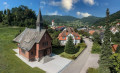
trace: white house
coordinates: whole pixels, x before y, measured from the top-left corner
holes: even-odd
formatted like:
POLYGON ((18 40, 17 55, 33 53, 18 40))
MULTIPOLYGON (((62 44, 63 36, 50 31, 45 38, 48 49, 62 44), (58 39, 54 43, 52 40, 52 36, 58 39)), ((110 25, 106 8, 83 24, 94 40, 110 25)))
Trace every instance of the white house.
POLYGON ((81 38, 80 38, 79 34, 75 32, 73 28, 69 27, 68 27, 62 31, 59 35, 58 38, 59 40, 61 45, 65 45, 67 43, 69 35, 70 36, 72 36, 73 40, 73 42, 75 45, 79 43, 80 43, 81 38))

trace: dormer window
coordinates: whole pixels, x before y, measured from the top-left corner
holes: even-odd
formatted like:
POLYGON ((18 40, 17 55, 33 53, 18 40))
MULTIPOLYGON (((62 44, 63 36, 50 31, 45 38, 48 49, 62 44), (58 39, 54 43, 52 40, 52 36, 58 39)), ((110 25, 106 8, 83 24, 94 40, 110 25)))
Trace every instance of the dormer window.
POLYGON ((65 37, 61 37, 64 39, 65 39, 65 37))

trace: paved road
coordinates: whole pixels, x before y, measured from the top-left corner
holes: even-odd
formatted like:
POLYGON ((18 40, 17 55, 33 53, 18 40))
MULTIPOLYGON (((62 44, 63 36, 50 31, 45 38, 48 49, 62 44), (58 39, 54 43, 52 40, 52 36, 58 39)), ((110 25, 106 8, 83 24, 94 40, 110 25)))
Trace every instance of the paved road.
MULTIPOLYGON (((90 39, 85 38, 84 40, 87 46, 87 47, 75 61, 71 62, 71 64, 67 65, 69 66, 65 68, 61 73, 80 73, 86 64, 89 57, 91 53, 90 52, 93 44, 94 43, 88 40, 90 39)), ((85 66, 85 68, 86 68, 86 67, 85 66)))

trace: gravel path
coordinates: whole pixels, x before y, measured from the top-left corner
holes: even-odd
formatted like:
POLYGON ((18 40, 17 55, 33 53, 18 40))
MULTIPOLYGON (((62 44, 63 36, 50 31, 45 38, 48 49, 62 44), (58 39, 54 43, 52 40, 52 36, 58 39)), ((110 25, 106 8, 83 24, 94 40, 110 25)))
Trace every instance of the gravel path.
POLYGON ((87 46, 87 47, 80 55, 75 61, 71 62, 71 64, 67 65, 69 66, 65 68, 61 73, 86 73, 86 70, 90 67, 92 67, 97 68, 98 66, 97 62, 99 58, 99 55, 95 55, 94 53, 94 55, 90 53, 92 52, 90 52, 93 44, 94 43, 88 40, 90 39, 85 38, 84 40, 87 46))

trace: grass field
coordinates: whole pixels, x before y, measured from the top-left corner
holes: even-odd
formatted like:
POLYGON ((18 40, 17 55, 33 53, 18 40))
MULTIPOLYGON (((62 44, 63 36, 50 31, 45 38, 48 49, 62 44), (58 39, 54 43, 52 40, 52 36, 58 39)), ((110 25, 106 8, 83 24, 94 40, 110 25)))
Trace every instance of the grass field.
POLYGON ((87 71, 87 73, 99 73, 98 69, 93 68, 89 68, 87 71))
POLYGON ((18 48, 17 47, 16 43, 14 43, 11 41, 15 38, 16 34, 18 34, 20 29, 23 30, 25 29, 23 28, 17 28, 13 27, 15 28, 9 27, 10 28, 5 27, 7 28, 0 28, 0 73, 46 73, 44 71, 38 68, 32 68, 19 59, 16 55, 15 57, 15 53, 12 49, 18 48))

